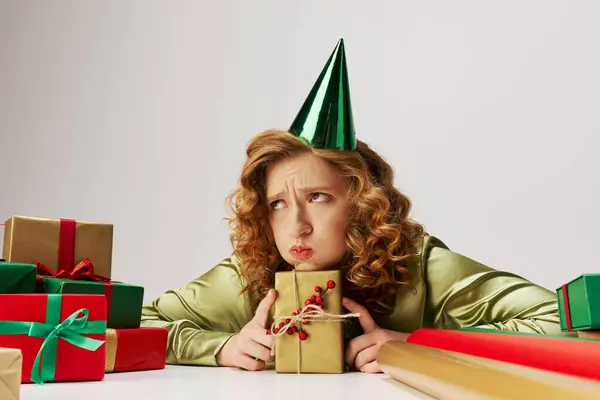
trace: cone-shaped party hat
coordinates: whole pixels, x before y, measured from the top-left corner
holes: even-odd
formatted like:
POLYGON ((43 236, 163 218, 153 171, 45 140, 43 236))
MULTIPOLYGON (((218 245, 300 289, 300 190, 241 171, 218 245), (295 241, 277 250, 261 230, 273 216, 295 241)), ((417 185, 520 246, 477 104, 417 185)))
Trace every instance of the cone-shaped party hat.
POLYGON ((343 39, 340 39, 321 72, 289 130, 293 134, 303 139, 313 148, 344 150, 354 150, 356 146, 355 131, 350 97, 349 84, 344 43, 343 39))

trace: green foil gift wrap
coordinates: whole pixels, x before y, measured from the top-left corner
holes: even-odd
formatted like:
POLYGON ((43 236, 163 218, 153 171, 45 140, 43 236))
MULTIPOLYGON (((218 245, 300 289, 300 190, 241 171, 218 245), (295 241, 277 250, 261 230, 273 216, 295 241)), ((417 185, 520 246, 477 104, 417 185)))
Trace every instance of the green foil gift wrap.
POLYGON ((122 329, 140 327, 144 288, 140 286, 119 282, 94 274, 93 267, 89 259, 85 259, 71 271, 54 274, 50 269, 38 263, 37 268, 38 275, 37 292, 52 294, 96 294, 105 295, 107 308, 107 328, 122 329))
POLYGON ((569 332, 575 330, 591 330, 600 329, 600 273, 584 274, 560 287, 556 291, 559 308, 561 330, 569 332))
POLYGON ((31 264, 12 262, 7 262, 3 260, 0 260, 0 293, 5 294, 34 293, 36 285, 36 265, 31 264))

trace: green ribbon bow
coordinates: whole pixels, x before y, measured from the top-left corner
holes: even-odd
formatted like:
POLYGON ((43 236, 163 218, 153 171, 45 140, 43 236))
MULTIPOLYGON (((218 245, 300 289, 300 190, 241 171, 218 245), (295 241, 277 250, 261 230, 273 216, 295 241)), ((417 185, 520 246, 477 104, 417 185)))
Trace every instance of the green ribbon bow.
POLYGON ((60 314, 62 298, 62 294, 47 294, 48 298, 46 314, 46 322, 0 321, 0 334, 23 334, 44 339, 33 365, 31 373, 31 381, 42 385, 46 381, 53 381, 55 376, 58 342, 60 338, 78 347, 91 351, 97 350, 105 341, 82 336, 86 334, 104 334, 106 330, 106 320, 88 321, 88 309, 82 308, 74 312, 62 322, 60 322, 60 314), (42 354, 44 355, 40 370, 40 361, 42 354), (79 313, 84 316, 78 317, 79 313))

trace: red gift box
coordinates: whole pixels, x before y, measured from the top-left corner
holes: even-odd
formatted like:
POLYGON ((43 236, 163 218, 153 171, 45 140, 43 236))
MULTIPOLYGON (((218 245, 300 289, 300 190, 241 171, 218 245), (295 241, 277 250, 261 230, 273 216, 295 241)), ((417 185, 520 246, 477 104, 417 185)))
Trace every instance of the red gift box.
POLYGON ((107 329, 106 336, 106 361, 105 372, 114 372, 135 371, 159 369, 165 368, 168 331, 166 328, 154 327, 144 327, 132 329, 107 329))
POLYGON ((106 301, 104 295, 56 294, 0 294, 0 347, 21 349, 23 357, 21 383, 33 382, 40 383, 51 381, 78 381, 103 380, 106 350, 105 342, 106 333, 106 301))
POLYGON ((550 337, 545 335, 509 333, 504 334, 496 331, 485 332, 479 331, 470 332, 453 330, 442 330, 430 328, 422 328, 415 331, 408 336, 406 342, 419 345, 471 355, 565 374, 596 380, 600 380, 600 341, 566 337, 550 337))

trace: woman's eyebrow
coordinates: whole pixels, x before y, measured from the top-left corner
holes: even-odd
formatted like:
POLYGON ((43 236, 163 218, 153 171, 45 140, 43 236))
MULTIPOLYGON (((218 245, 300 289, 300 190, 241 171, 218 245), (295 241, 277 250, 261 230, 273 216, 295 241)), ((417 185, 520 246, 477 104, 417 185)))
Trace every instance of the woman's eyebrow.
POLYGON ((285 192, 280 192, 278 193, 267 197, 267 202, 269 202, 269 203, 276 200, 278 198, 283 196, 285 192))
MULTIPOLYGON (((331 187, 322 185, 324 186, 318 186, 306 187, 298 190, 304 193, 323 192, 331 192, 335 190, 331 187)), ((267 197, 267 202, 271 202, 283 196, 286 192, 283 192, 283 191, 267 197)))

